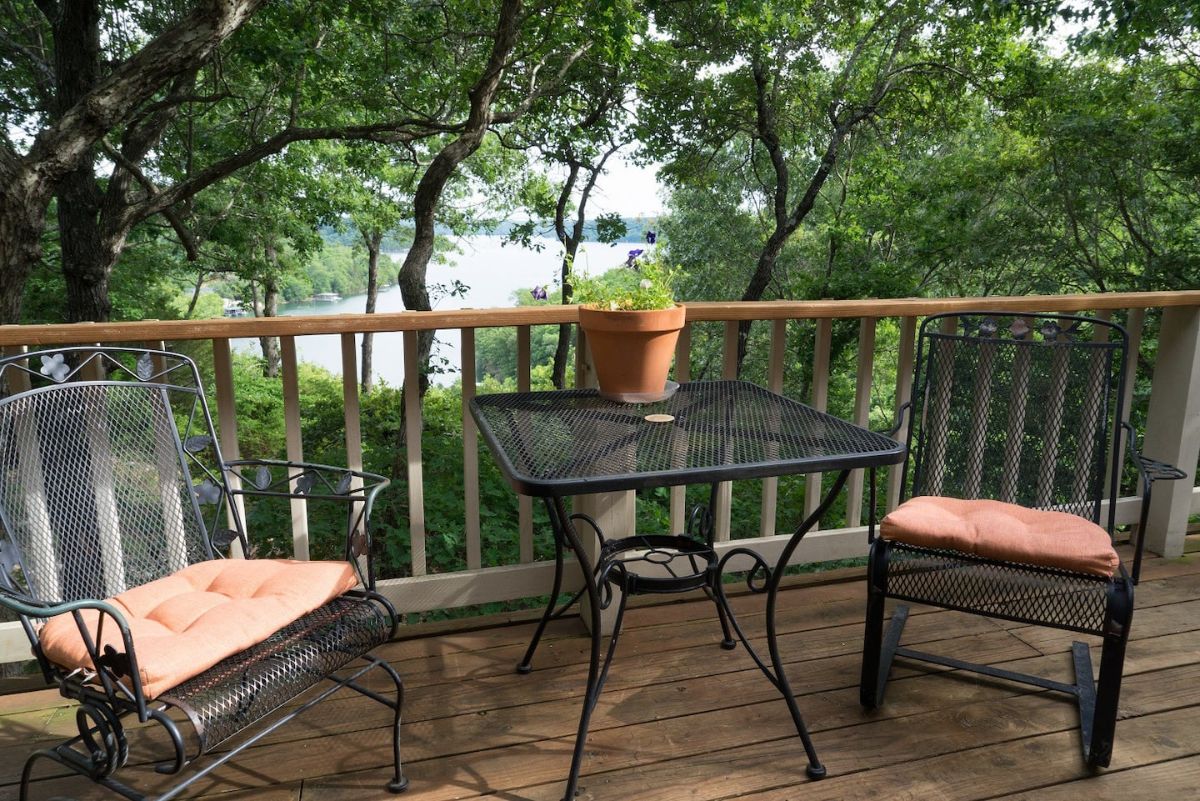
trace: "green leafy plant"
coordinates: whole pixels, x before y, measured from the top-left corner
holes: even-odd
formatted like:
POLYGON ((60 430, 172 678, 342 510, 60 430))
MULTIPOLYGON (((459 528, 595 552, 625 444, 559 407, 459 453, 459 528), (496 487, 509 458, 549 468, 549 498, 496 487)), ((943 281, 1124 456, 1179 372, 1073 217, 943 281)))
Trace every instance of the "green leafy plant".
POLYGON ((654 310, 671 308, 675 303, 674 286, 679 277, 679 270, 666 262, 656 248, 647 253, 641 248, 630 250, 625 264, 595 277, 572 270, 571 280, 574 288, 574 299, 582 305, 604 310, 654 310))

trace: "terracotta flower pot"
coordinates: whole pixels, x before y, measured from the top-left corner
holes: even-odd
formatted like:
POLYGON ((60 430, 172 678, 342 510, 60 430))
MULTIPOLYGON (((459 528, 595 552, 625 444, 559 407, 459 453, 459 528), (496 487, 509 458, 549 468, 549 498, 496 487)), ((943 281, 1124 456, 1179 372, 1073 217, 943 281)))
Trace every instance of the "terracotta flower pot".
POLYGON ((616 400, 650 400, 664 391, 679 332, 685 322, 685 306, 679 304, 669 309, 637 311, 611 311, 580 306, 579 323, 585 334, 596 372, 601 396, 616 400))

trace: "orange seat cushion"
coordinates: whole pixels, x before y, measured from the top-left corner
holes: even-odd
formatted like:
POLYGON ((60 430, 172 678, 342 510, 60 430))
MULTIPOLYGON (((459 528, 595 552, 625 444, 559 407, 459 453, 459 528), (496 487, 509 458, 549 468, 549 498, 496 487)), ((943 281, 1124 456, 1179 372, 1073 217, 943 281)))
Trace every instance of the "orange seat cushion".
MULTIPOLYGON (((263 640, 281 628, 353 588, 358 579, 351 565, 344 562, 224 559, 196 563, 170 575, 126 591, 107 600, 122 613, 130 627, 144 692, 149 700, 208 669, 220 661, 263 640)), ((40 642, 47 659, 67 669, 93 667, 73 617, 67 613, 49 620, 40 633, 40 642)), ((125 649, 120 633, 110 618, 105 620, 100 651, 107 645, 122 653, 125 649)), ((100 612, 92 610, 81 612, 94 641, 100 612)))
POLYGON ((1097 524, 1070 513, 1032 509, 994 500, 964 500, 946 497, 918 496, 906 501, 883 519, 880 526, 881 536, 887 539, 923 547, 953 550, 996 560, 1058 568, 1109 577, 1117 570, 1119 560, 1107 531, 1097 524))

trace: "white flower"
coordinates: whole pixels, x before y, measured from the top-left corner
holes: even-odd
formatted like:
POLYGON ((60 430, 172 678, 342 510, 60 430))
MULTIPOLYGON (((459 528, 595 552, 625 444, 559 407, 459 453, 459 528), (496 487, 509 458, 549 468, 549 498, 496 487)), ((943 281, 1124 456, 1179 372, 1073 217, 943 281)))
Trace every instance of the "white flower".
POLYGON ((619 305, 616 300, 610 300, 609 304, 610 306, 610 310, 614 311, 619 310, 619 305))
POLYGON ((647 290, 651 288, 652 284, 651 280, 647 279, 642 279, 639 284, 640 288, 647 290))

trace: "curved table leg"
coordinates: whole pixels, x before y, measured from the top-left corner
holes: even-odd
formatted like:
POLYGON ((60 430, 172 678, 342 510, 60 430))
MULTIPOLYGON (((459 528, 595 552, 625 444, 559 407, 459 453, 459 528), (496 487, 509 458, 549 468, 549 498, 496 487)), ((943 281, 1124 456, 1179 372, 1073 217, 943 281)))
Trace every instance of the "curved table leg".
MULTIPOLYGON (((591 638, 588 677, 568 779, 564 794, 564 801, 574 801, 591 715, 599 696, 608 664, 601 672, 601 599, 593 566, 580 542, 572 520, 566 513, 562 498, 546 498, 547 508, 555 535, 559 557, 556 572, 556 589, 560 586, 562 569, 561 550, 564 545, 575 553, 585 584, 584 591, 587 596, 591 638)), ((537 634, 539 638, 555 602, 553 597, 537 634)), ((530 648, 530 656, 536 644, 536 637, 530 648)), ((609 652, 609 660, 615 644, 615 637, 609 652)))
POLYGON ((776 610, 779 587, 786 568, 800 542, 831 506, 847 480, 850 470, 841 470, 829 492, 825 494, 816 510, 803 520, 789 539, 774 568, 768 568, 762 558, 745 549, 737 549, 726 554, 721 563, 722 572, 730 557, 736 554, 747 555, 755 559, 757 564, 751 574, 751 580, 759 569, 766 573, 766 585, 756 587, 749 581, 752 591, 767 593, 766 610, 766 629, 770 663, 769 667, 758 655, 748 641, 725 597, 722 583, 718 581, 719 596, 736 634, 756 664, 783 696, 802 742, 808 759, 807 774, 814 779, 824 778, 827 770, 820 762, 787 678, 777 641, 776 610))

